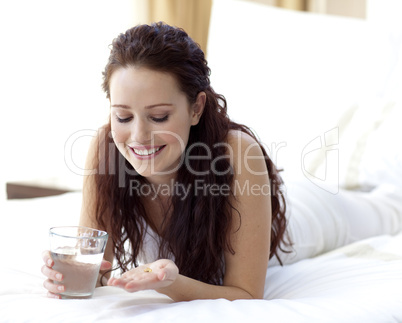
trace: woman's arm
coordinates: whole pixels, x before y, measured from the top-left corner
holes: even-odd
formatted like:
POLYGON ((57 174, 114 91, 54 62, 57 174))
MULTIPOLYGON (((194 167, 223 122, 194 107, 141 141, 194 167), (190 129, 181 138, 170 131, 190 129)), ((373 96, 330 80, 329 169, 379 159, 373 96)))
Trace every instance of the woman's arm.
MULTIPOLYGON (((83 183, 83 195, 80 219, 79 224, 80 225, 101 230, 105 230, 105 228, 98 226, 95 216, 95 189, 96 191, 94 175, 85 175, 83 183)), ((46 251, 41 255, 45 264, 42 267, 42 272, 47 278, 44 283, 44 287, 48 290, 48 297, 60 298, 59 292, 60 293, 64 291, 64 286, 60 284, 54 284, 53 281, 63 282, 63 273, 53 270, 54 262, 50 255, 50 251, 46 251)), ((96 168, 97 149, 99 142, 99 136, 95 136, 91 142, 86 161, 86 170, 91 170, 96 168)), ((104 256, 105 261, 102 262, 101 267, 101 272, 100 277, 104 270, 109 270, 112 266, 113 257, 114 257, 111 237, 109 235, 109 240, 107 244, 104 256)), ((101 286, 99 279, 98 280, 97 286, 101 286)), ((105 281, 111 274, 107 274, 105 281)))
POLYGON ((175 300, 185 300, 211 298, 225 298, 230 300, 247 298, 263 298, 266 273, 270 250, 271 212, 271 200, 269 192, 269 181, 267 169, 261 149, 253 138, 239 131, 232 131, 228 141, 233 150, 233 164, 235 172, 234 189, 236 201, 232 201, 233 205, 240 213, 240 219, 237 212, 233 211, 233 224, 231 238, 232 247, 235 253, 225 252, 225 263, 226 267, 223 286, 212 286, 180 275, 171 286, 160 291, 166 294, 175 300))
POLYGON ((121 287, 131 292, 146 289, 154 289, 169 296, 176 301, 185 301, 197 299, 210 299, 225 298, 230 300, 241 299, 263 298, 265 279, 269 256, 270 246, 271 216, 271 203, 267 170, 262 152, 256 141, 246 134, 235 131, 230 134, 229 143, 233 151, 233 164, 235 171, 234 191, 236 200, 231 203, 239 211, 241 219, 236 211, 233 211, 233 226, 231 232, 231 243, 235 253, 225 252, 225 273, 223 286, 210 285, 178 274, 177 268, 171 260, 159 260, 151 264, 136 268, 126 273, 120 278, 112 278, 108 284, 121 287), (148 272, 147 267, 151 268, 153 272, 148 272))
MULTIPOLYGON (((102 139, 99 134, 105 133, 105 130, 101 128, 97 135, 92 140, 90 144, 86 161, 85 168, 88 174, 84 176, 83 183, 83 194, 81 211, 79 225, 105 231, 108 231, 107 228, 102 227, 97 223, 96 216, 96 189, 95 176, 93 172, 95 172, 97 167, 96 163, 99 145, 103 144, 102 139)), ((104 261, 102 265, 102 269, 107 270, 111 268, 113 263, 114 255, 112 240, 110 233, 108 239, 104 255, 104 261)), ((107 279, 110 279, 110 272, 104 275, 103 285, 106 285, 107 279)), ((100 279, 105 271, 101 271, 99 277, 97 284, 97 287, 102 286, 100 279)))
POLYGON ((225 285, 221 286, 207 284, 187 277, 180 274, 170 287, 158 289, 157 291, 166 295, 173 299, 175 301, 187 301, 199 299, 216 299, 223 298, 229 300, 262 298, 262 296, 253 295, 241 287, 235 286, 229 286, 225 285))

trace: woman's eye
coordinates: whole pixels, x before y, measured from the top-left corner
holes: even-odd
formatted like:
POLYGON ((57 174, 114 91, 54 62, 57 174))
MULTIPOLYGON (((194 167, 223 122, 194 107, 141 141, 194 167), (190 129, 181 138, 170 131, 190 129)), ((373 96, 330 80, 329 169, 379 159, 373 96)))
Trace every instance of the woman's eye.
POLYGON ((116 120, 120 123, 125 123, 129 122, 132 118, 133 117, 124 118, 120 118, 117 116, 116 115, 116 120))
POLYGON ((151 119, 155 122, 163 122, 168 120, 168 115, 165 116, 161 118, 152 117, 151 119))

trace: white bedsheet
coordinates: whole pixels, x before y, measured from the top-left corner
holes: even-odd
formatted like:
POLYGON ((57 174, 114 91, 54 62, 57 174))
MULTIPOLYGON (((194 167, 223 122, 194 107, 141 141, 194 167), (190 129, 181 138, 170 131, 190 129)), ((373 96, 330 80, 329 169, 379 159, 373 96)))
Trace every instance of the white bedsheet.
POLYGON ((94 296, 91 300, 58 300, 48 299, 42 285, 44 277, 40 272, 41 263, 40 252, 47 248, 48 228, 53 225, 75 224, 78 220, 81 198, 78 192, 55 197, 16 201, 8 201, 0 205, 0 239, 2 251, 0 271, 0 322, 93 322, 97 321, 126 322, 218 322, 242 322, 246 320, 259 322, 402 322, 402 234, 394 236, 380 236, 360 241, 312 259, 306 259, 285 267, 275 266, 268 268, 264 300, 239 300, 231 302, 226 300, 202 300, 187 302, 173 303, 169 298, 154 291, 146 291, 130 294, 113 287, 103 287, 96 289, 94 296))

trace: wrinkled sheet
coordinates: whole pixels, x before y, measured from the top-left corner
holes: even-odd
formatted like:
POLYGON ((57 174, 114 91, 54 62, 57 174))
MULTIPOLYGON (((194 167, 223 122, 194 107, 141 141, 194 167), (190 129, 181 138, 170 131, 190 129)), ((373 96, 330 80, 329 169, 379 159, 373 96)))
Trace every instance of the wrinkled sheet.
POLYGON ((47 298, 45 290, 42 286, 44 278, 40 271, 41 261, 41 251, 47 248, 49 227, 55 225, 70 225, 78 222, 81 199, 80 193, 69 193, 61 196, 17 201, 8 201, 0 205, 0 240, 2 248, 2 257, 0 269, 0 322, 134 322, 240 322, 244 321, 265 322, 402 322, 402 234, 391 236, 384 235, 363 240, 311 259, 305 259, 284 267, 274 266, 268 268, 264 300, 202 300, 175 303, 169 298, 154 291, 144 291, 132 294, 113 287, 105 287, 97 288, 92 299, 86 300, 56 300, 47 298))

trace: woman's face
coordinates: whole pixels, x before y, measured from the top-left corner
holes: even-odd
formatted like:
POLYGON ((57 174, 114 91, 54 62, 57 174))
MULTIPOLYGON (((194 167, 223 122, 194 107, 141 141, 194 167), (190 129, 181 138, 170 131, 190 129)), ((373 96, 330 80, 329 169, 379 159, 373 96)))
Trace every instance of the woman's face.
POLYGON ((111 126, 114 142, 121 153, 130 163, 137 172, 151 181, 160 182, 174 177, 178 167, 182 161, 182 156, 188 141, 191 126, 197 124, 203 108, 199 109, 199 95, 195 104, 190 105, 185 93, 181 92, 174 77, 169 74, 155 71, 145 68, 129 67, 118 69, 112 74, 110 84, 111 118, 111 126))

